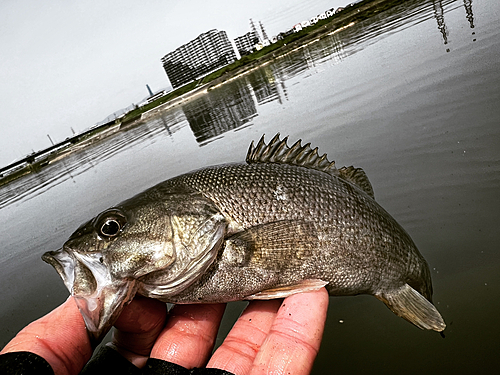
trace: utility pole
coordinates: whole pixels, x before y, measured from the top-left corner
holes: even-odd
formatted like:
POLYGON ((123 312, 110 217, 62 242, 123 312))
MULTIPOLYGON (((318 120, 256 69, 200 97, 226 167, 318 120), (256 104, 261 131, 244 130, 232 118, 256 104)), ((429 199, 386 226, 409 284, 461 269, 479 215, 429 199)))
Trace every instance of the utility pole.
POLYGON ((257 29, 252 19, 250 19, 250 23, 251 29, 254 34, 255 35, 256 35, 259 40, 260 43, 262 43, 262 39, 260 35, 257 31, 257 29))
POLYGON ((263 40, 269 40, 268 36, 267 35, 263 25, 261 21, 259 21, 260 26, 263 38, 263 40))

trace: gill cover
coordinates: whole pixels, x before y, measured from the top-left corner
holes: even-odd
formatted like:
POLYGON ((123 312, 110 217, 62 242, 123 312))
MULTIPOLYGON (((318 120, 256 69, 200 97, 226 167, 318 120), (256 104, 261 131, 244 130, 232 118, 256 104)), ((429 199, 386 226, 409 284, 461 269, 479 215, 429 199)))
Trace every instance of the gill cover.
POLYGON ((59 250, 45 253, 41 258, 54 267, 75 299, 86 325, 89 335, 94 342, 100 341, 118 318, 122 310, 138 292, 146 296, 162 297, 166 300, 168 296, 176 294, 189 286, 208 268, 215 258, 224 238, 226 225, 224 217, 203 197, 177 192, 146 191, 141 194, 111 209, 105 211, 89 222, 81 226, 59 250))

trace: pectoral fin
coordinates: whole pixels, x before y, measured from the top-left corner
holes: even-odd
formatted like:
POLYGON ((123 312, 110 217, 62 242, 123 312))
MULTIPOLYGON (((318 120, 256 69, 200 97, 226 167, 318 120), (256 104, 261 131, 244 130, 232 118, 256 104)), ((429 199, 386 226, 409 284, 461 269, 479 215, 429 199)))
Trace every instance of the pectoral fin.
POLYGON ((299 267, 305 260, 311 257, 317 248, 318 238, 314 223, 302 221, 284 220, 256 226, 235 234, 226 240, 226 256, 232 260, 238 260, 241 266, 254 267, 270 270, 274 270, 278 271, 284 268, 289 268, 295 266, 299 267))
POLYGON ((305 280, 299 283, 300 284, 288 285, 279 287, 265 290, 247 297, 244 299, 249 300, 266 300, 273 299, 284 298, 291 295, 299 293, 315 291, 320 289, 329 283, 323 280, 315 279, 312 280, 305 280))
POLYGON ((444 330, 446 325, 442 317, 433 304, 424 297, 409 285, 407 284, 398 289, 387 293, 381 293, 374 296, 386 304, 395 314, 405 319, 416 326, 422 329, 434 330, 440 332, 444 330))

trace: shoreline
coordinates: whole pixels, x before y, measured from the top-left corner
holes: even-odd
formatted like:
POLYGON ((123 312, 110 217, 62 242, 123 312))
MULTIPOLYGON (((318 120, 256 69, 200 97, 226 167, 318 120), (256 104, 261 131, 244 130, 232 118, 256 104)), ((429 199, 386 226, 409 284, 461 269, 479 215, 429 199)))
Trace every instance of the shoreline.
MULTIPOLYGON (((37 173, 48 164, 58 161, 71 154, 122 131, 138 126, 147 119, 171 108, 185 103, 216 88, 299 50, 309 45, 352 26, 358 22, 380 13, 394 6, 404 3, 404 0, 369 0, 353 5, 351 9, 347 8, 326 20, 296 40, 275 47, 266 53, 264 48, 264 54, 245 64, 228 71, 224 71, 226 67, 219 70, 224 72, 200 86, 190 89, 186 92, 161 102, 162 97, 156 102, 151 103, 151 108, 139 108, 128 113, 118 119, 96 127, 66 140, 50 148, 28 156, 17 162, 0 169, 0 187, 33 172, 37 173), (379 5, 386 5, 378 8, 379 5)), ((210 77, 210 75, 197 82, 186 85, 199 84, 206 78, 210 77)))

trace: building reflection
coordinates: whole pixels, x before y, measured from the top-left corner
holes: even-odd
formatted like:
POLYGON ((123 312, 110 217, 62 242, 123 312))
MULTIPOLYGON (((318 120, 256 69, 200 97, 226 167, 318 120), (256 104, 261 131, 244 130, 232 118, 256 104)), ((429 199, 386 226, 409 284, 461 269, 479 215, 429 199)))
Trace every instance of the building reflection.
POLYGON ((284 80, 277 76, 270 66, 265 66, 237 80, 227 83, 215 90, 187 103, 183 107, 184 114, 198 142, 204 144, 210 140, 226 132, 249 124, 258 114, 258 106, 275 101, 281 104, 288 99, 284 80))
POLYGON ((185 124, 186 118, 183 111, 177 108, 175 108, 169 111, 164 111, 158 116, 156 121, 158 121, 160 125, 164 127, 169 137, 172 137, 174 133, 181 129, 185 124))
POLYGON ((305 47, 281 57, 269 64, 261 67, 237 79, 227 83, 183 105, 182 109, 198 143, 203 145, 226 132, 251 124, 252 120, 258 115, 258 107, 273 102, 282 104, 288 100, 286 81, 310 69, 317 67, 318 61, 328 59, 336 61, 341 61, 343 54, 343 48, 337 36, 330 36, 319 42, 305 47))
POLYGON ((257 116, 257 112, 256 105, 250 93, 250 89, 243 80, 236 80, 223 86, 216 90, 210 91, 206 94, 187 103, 183 107, 184 114, 195 136, 198 143, 205 144, 209 140, 221 134, 239 127, 251 121, 253 117, 257 116))
MULTIPOLYGON (((280 87, 281 86, 276 83, 279 82, 275 76, 271 67, 268 65, 260 69, 259 69, 246 77, 246 81, 253 92, 253 94, 258 105, 263 105, 263 104, 277 100, 281 105, 283 101, 281 96, 280 87)), ((283 85, 284 88, 284 83, 281 81, 283 85)))

